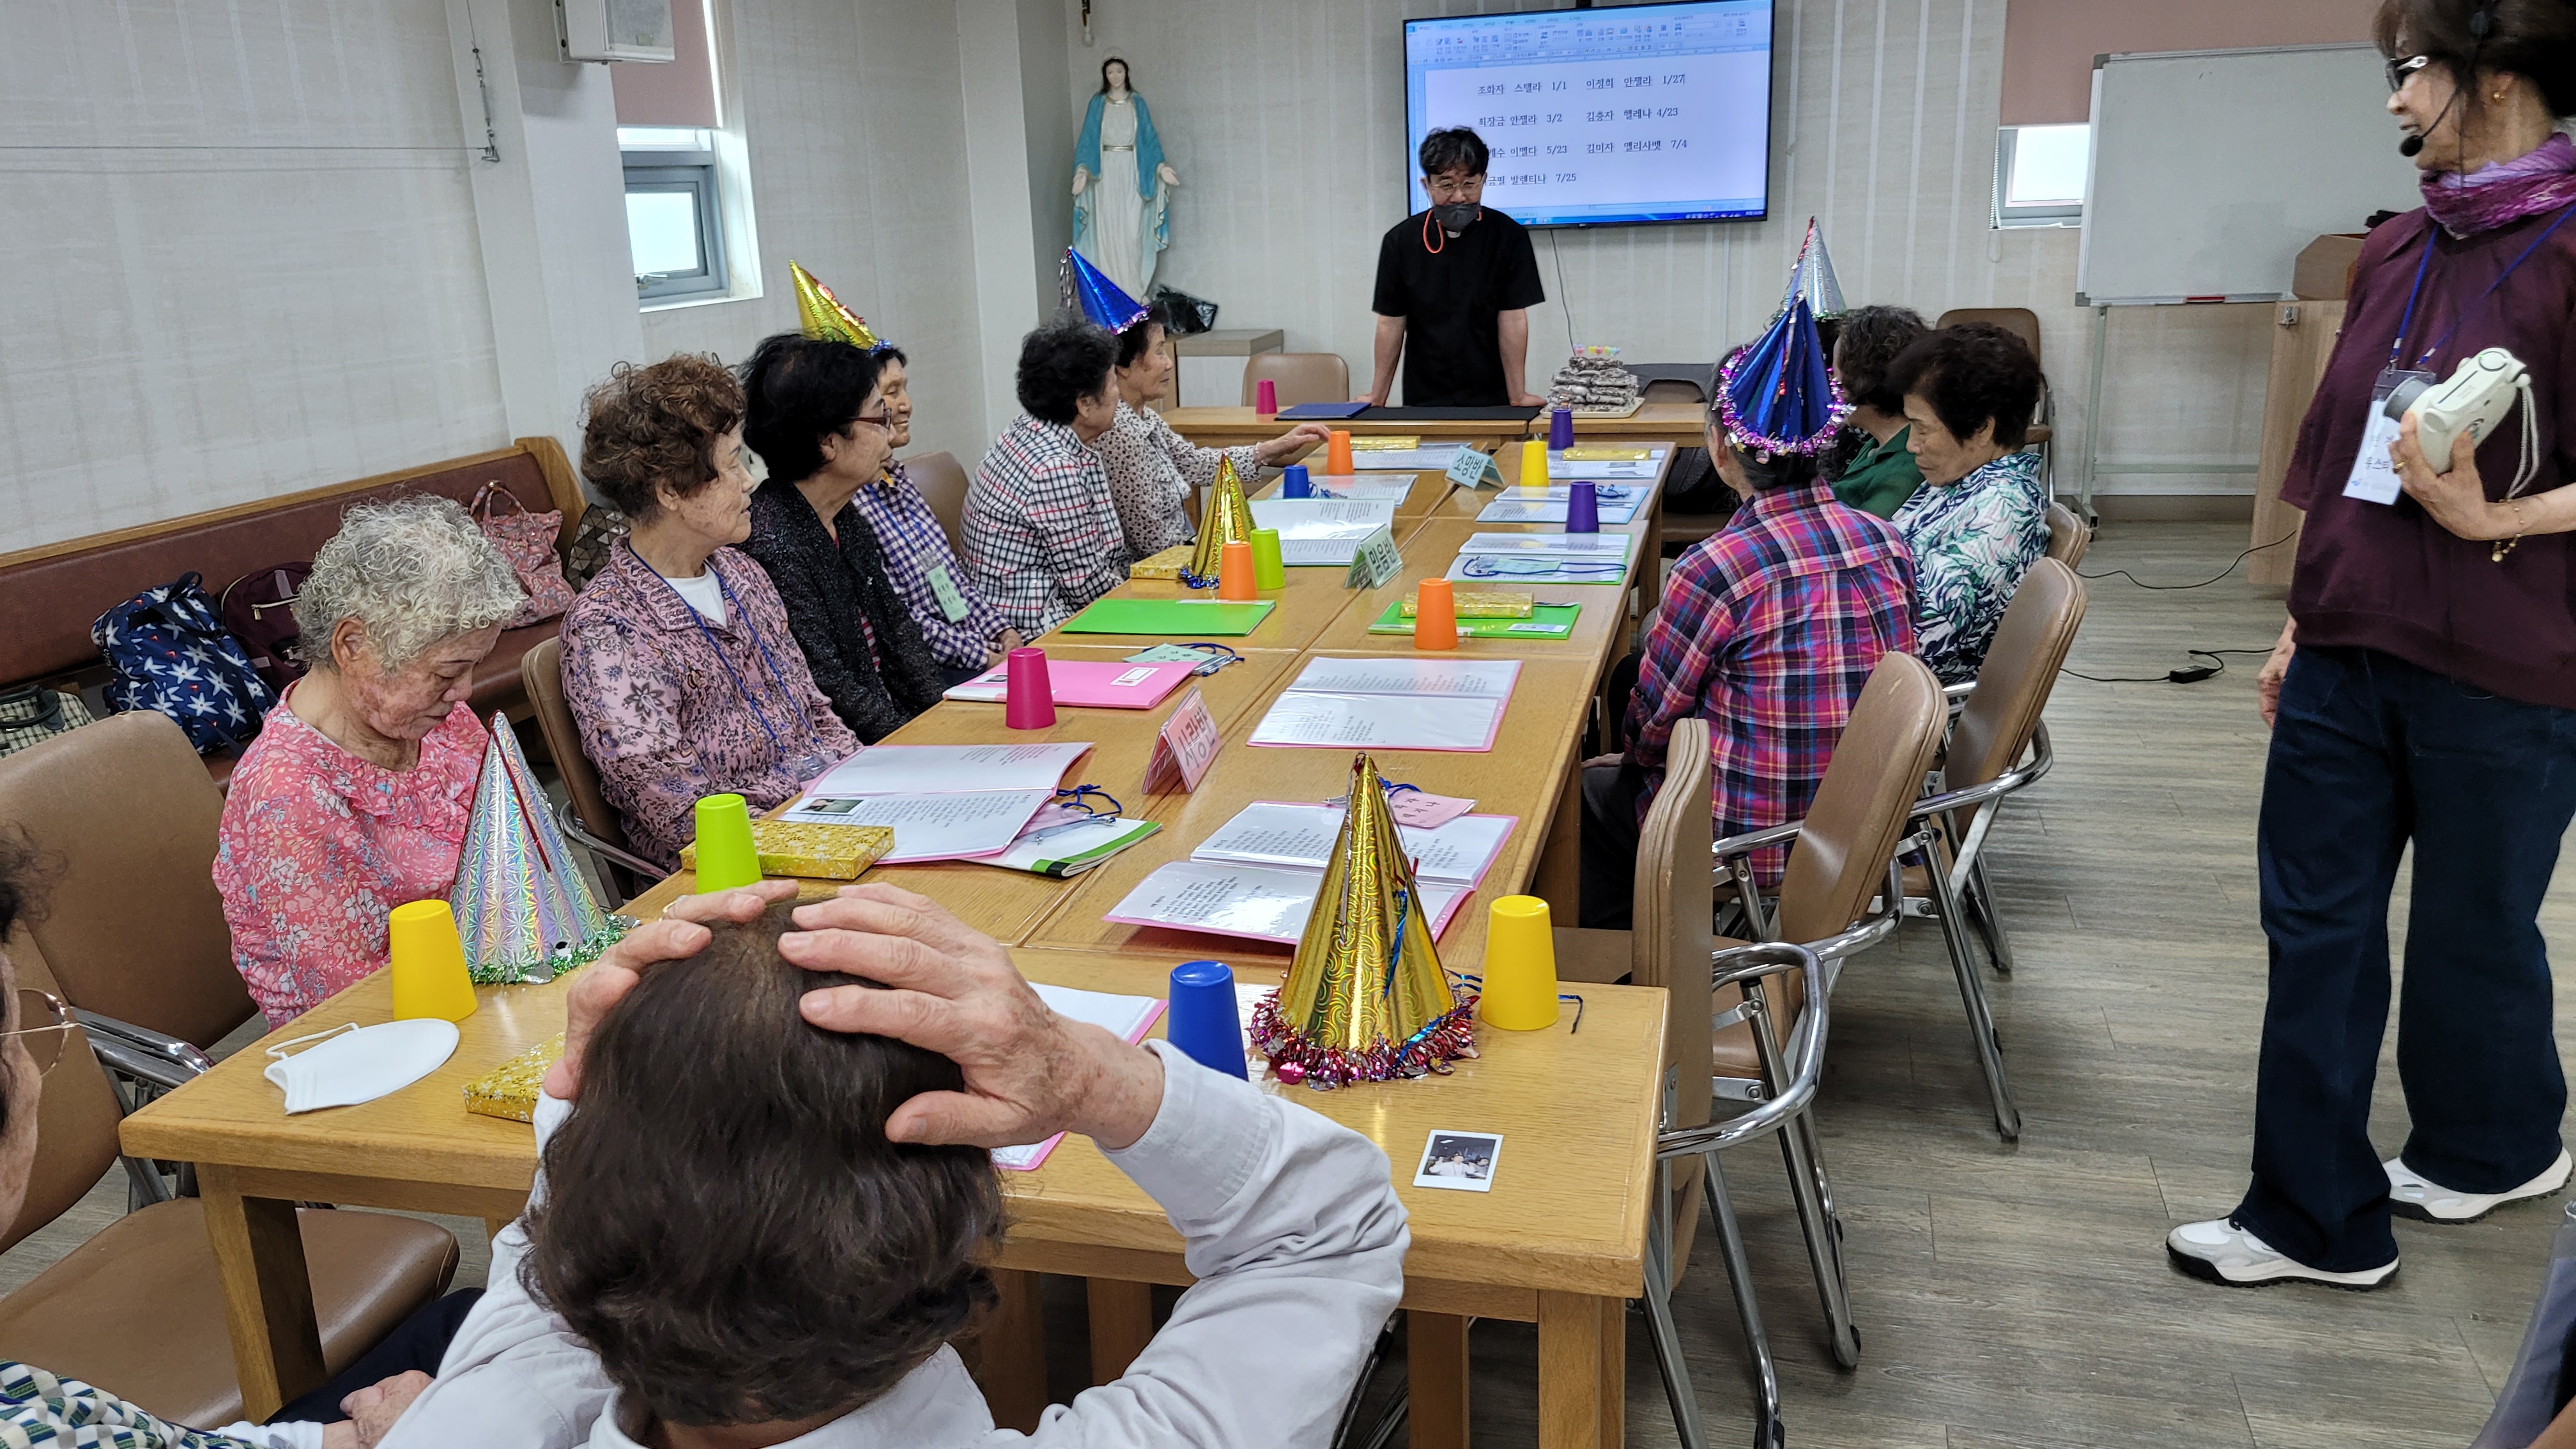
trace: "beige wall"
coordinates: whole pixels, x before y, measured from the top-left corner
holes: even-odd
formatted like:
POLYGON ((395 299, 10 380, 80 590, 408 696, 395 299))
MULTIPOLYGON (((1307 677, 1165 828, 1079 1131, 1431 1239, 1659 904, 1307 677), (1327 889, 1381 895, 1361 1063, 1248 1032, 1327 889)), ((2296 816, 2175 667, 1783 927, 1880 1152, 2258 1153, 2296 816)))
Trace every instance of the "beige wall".
POLYGON ((798 325, 787 262, 799 261, 907 354, 916 406, 913 450, 949 449, 971 469, 987 442, 977 386, 976 297, 968 254, 966 174, 959 148, 958 37, 951 5, 894 0, 729 0, 734 61, 758 220, 764 297, 647 312, 643 320, 647 355, 711 351, 730 364, 742 361, 762 336, 798 325))
MULTIPOLYGON (((2005 21, 2002 0, 1786 0, 1778 24, 1772 219, 1761 223, 1668 225, 1538 234, 1539 265, 1551 299, 1533 312, 1529 383, 1542 386, 1574 344, 1619 344, 1630 361, 1708 361, 1758 329, 1777 307, 1806 217, 1818 216, 1850 301, 1912 305, 1931 317, 1950 307, 2028 306, 2041 318, 2045 366, 2060 396, 2061 481, 2071 487, 2074 446, 2081 443, 2093 314, 2073 304, 2078 233, 2070 229, 1993 231, 1988 224, 2005 21)), ((1069 71, 1077 100, 1096 88, 1098 60, 1114 50, 1130 60, 1180 178, 1161 279, 1220 303, 1222 327, 1283 327, 1289 349, 1340 352, 1358 379, 1369 372, 1370 288, 1380 234, 1405 213, 1400 21, 1481 7, 1406 0, 1123 0, 1095 7, 1095 46, 1069 45, 1069 71)), ((2106 462, 2251 465, 2258 447, 2270 324, 2264 308, 2130 309, 2112 317, 2102 445, 2106 462)), ((2105 491, 2248 493, 2251 475, 2184 474, 2106 478, 2105 491)))
POLYGON ((2088 118, 2093 57, 2110 53, 2250 48, 2367 41, 2378 0, 2011 0, 2003 58, 2001 121, 2007 125, 2083 122, 2088 118))

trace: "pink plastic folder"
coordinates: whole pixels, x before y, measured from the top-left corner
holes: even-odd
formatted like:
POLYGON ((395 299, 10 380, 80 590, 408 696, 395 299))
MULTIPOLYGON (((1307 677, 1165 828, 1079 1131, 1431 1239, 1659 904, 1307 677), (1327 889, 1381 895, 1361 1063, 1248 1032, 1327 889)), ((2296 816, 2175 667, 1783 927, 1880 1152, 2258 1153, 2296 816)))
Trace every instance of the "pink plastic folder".
MULTIPOLYGON (((1048 675, 1054 703, 1060 707, 1147 709, 1157 705, 1193 675, 1194 665, 1181 662, 1139 664, 1116 661, 1098 662, 1055 659, 1048 659, 1048 675)), ((1000 703, 1006 698, 1005 668, 997 668, 945 691, 944 697, 952 700, 1000 703)))

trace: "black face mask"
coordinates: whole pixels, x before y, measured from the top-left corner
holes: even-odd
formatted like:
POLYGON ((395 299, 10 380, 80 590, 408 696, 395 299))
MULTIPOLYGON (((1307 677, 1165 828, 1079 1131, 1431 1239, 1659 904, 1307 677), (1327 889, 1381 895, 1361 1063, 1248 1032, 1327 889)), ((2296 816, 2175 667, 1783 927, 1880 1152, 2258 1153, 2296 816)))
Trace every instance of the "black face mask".
POLYGON ((1432 209, 1436 221, 1446 231, 1453 233, 1461 232, 1480 216, 1480 207, 1472 203, 1457 203, 1453 204, 1435 204, 1432 209))

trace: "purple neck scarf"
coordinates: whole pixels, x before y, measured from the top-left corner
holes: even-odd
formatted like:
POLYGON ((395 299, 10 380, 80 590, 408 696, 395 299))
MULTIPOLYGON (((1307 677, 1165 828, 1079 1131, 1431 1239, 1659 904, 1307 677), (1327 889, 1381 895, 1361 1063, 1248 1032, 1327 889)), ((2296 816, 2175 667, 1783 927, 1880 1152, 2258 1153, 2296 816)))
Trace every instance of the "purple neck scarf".
POLYGON ((2518 220, 2576 204, 2576 142, 2560 131, 2522 158, 2489 166, 2469 175, 2447 172, 2428 173, 2421 181, 2421 191, 2430 215, 2455 237, 2464 237, 2498 228, 2518 220))

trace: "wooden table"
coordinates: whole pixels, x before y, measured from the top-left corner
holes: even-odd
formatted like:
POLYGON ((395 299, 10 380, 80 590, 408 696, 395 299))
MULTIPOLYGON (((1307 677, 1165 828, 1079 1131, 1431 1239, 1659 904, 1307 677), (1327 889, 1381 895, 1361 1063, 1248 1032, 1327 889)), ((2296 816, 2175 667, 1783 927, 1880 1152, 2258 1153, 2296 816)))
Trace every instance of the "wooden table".
MULTIPOLYGON (((1706 407, 1697 402, 1647 402, 1628 418, 1577 417, 1573 422, 1578 441, 1608 442, 1612 441, 1667 442, 1677 447, 1705 447, 1706 407)), ((1531 436, 1547 437, 1548 419, 1544 413, 1533 424, 1531 436)))
MULTIPOLYGON (((1456 488, 1442 472, 1430 471, 1416 474, 1409 492, 1397 504, 1394 514, 1394 532, 1399 543, 1444 504, 1456 488)), ((1276 480, 1247 495, 1254 501, 1277 499, 1282 484, 1276 480)), ((1394 473, 1378 472, 1362 475, 1372 480, 1402 476, 1394 473)))
MULTIPOLYGON (((1601 666, 1594 657, 1526 656, 1494 747, 1490 752, 1372 750, 1383 776, 1433 793, 1474 798, 1480 813, 1514 815, 1519 821, 1476 893, 1463 904, 1437 945, 1444 961, 1467 970, 1482 957, 1487 908, 1499 896, 1534 892, 1548 897, 1555 917, 1571 921, 1577 915, 1572 851, 1579 843, 1579 799, 1569 814, 1585 712, 1601 666), (1562 868, 1541 871, 1550 857, 1562 857, 1562 868)), ((1233 731, 1196 792, 1177 799, 1163 831, 1086 873, 1025 939, 1030 946, 1113 952, 1168 961, 1207 956, 1284 966, 1294 950, 1289 946, 1108 922, 1101 918, 1158 866, 1188 857, 1192 849, 1250 803, 1263 800, 1322 801, 1348 791, 1351 751, 1254 747, 1241 742, 1261 713, 1255 710, 1241 730, 1233 731)), ((1410 649, 1335 651, 1335 657, 1383 657, 1410 653, 1410 649)))
MULTIPOLYGON (((1265 1085, 1371 1138, 1386 1152, 1413 1234, 1405 1269, 1414 1446, 1465 1445, 1466 1323, 1477 1316, 1538 1324, 1540 1445, 1615 1447, 1623 1443, 1625 1300, 1643 1293, 1642 1244, 1657 1114, 1666 992, 1587 985, 1580 1032, 1569 1010, 1552 1029, 1526 1033, 1478 1029, 1479 1058, 1460 1062, 1451 1076, 1321 1091, 1265 1085), (1506 1167, 1487 1194, 1413 1188, 1411 1181, 1431 1132, 1507 1125, 1506 1167)), ((1002 1268, 1143 1284, 1189 1284, 1179 1240, 1159 1209, 1085 1139, 1068 1137, 1036 1175, 1005 1174, 1012 1228, 1001 1255, 1002 1268)), ((1168 963, 1115 953, 1020 949, 1014 956, 1031 980, 1125 994, 1160 994, 1166 987, 1168 963)), ((1275 986, 1279 971, 1238 961, 1239 981, 1275 986)))
MULTIPOLYGON (((1162 419, 1189 441, 1200 446, 1228 448, 1267 441, 1298 425, 1297 421, 1259 415, 1252 407, 1180 407, 1164 410, 1162 419)), ((1517 439, 1527 435, 1527 426, 1504 419, 1412 420, 1355 418, 1347 420, 1323 420, 1326 426, 1360 435, 1415 435, 1427 440, 1480 442, 1489 445, 1502 438, 1517 439)))
MULTIPOLYGON (((1284 571, 1285 585, 1282 589, 1257 591, 1258 599, 1273 601, 1277 606, 1245 636, 1206 635, 1202 641, 1226 645, 1240 653, 1263 651, 1294 653, 1307 647, 1346 607, 1350 593, 1341 587, 1345 569, 1289 566, 1284 571)), ((1069 633, 1060 628, 1033 642, 1049 650, 1086 645, 1113 648, 1123 657, 1159 643, 1198 642, 1182 636, 1069 633)), ((1215 590, 1194 590, 1176 581, 1129 580, 1118 585, 1105 598, 1214 600, 1215 590)))
MULTIPOLYGON (((1582 1032, 1479 1033, 1484 1054, 1451 1077, 1295 1097, 1372 1135, 1387 1148, 1414 1221, 1407 1278, 1415 1444, 1465 1444, 1467 1321, 1479 1315, 1539 1324, 1541 1444, 1560 1449, 1621 1442, 1624 1300, 1639 1294, 1665 997, 1658 992, 1589 987, 1582 1032), (1492 1195, 1412 1191, 1422 1140, 1433 1127, 1503 1131, 1513 1139, 1512 1163, 1492 1195)), ((462 1111, 461 1085, 562 1028, 562 985, 481 988, 456 1056, 425 1080, 378 1102, 287 1119, 250 1048, 123 1122, 125 1151, 197 1164, 246 1406, 256 1418, 324 1378, 294 1202, 311 1201, 479 1216, 497 1228, 523 1207, 534 1162, 527 1128, 462 1111)), ((891 737, 894 742, 954 744, 1088 740, 1095 748, 1071 775, 1110 788, 1130 813, 1163 822, 1162 832, 1086 875, 1064 882, 956 861, 882 868, 869 876, 918 890, 1008 944, 1032 979, 1136 993, 1159 992, 1172 959, 1217 954, 1266 981, 1290 953, 1250 942, 1105 925, 1098 917, 1157 864, 1179 857, 1253 799, 1325 799, 1347 787, 1347 751, 1254 749, 1242 740, 1308 658, 1405 655, 1395 638, 1327 649, 1347 617, 1375 618, 1390 591, 1344 591, 1339 570, 1297 569, 1261 632, 1231 643, 1245 660, 1196 682, 1228 741, 1198 792, 1145 798, 1140 783, 1155 732, 1179 696, 1150 711, 1066 710, 1048 732, 1008 731, 999 706, 944 702, 891 737)), ((1602 623, 1553 648, 1468 645, 1462 653, 1518 655, 1525 662, 1492 752, 1379 751, 1385 773, 1520 819, 1501 854, 1438 946, 1452 967, 1477 969, 1492 897, 1537 892, 1573 919, 1580 820, 1576 763, 1586 702, 1623 632, 1602 623)), ((1101 1351, 1104 1324, 1139 1344, 1150 1326, 1142 1284, 1187 1282, 1177 1243, 1159 1213, 1086 1142, 1068 1141, 1040 1173, 1011 1176, 1013 1234, 1002 1255, 1006 1333, 1033 1334, 1034 1271, 1080 1274, 1094 1281, 1095 1358, 1116 1367, 1127 1360, 1101 1351)), ((272 1034, 271 1040, 391 1018, 389 981, 378 972, 272 1034)), ((1442 571, 1473 520, 1431 518, 1408 536, 1408 575, 1442 571)), ((1035 1415, 1043 1380, 997 1378, 1014 1360, 1007 1351, 983 1365, 1005 1423, 1035 1415)), ((1044 642, 1052 657, 1118 659, 1156 640, 1053 635, 1044 642)), ((648 920, 694 883, 686 873, 659 884, 625 909, 648 920)), ((835 882, 804 882, 807 896, 828 894, 835 882)), ((1173 597, 1172 585, 1122 585, 1173 597)))
MULTIPOLYGON (((1418 588, 1421 578, 1442 576, 1468 537, 1479 532, 1554 531, 1550 526, 1478 524, 1472 510, 1498 496, 1490 491, 1454 498, 1464 517, 1445 507, 1401 543, 1406 566, 1390 584, 1352 594, 1352 605, 1315 639, 1315 650, 1342 653, 1410 654, 1413 640, 1406 634, 1370 634, 1370 626, 1393 604, 1418 588)), ((1501 583, 1486 585, 1460 584, 1459 588, 1487 587, 1529 593, 1538 603, 1582 605, 1573 633, 1565 640, 1518 638, 1473 638, 1461 633, 1456 654, 1472 657, 1525 658, 1548 655, 1568 655, 1597 660, 1624 652, 1631 625, 1630 588, 1610 585, 1501 583)), ((1642 566, 1642 547, 1631 550, 1631 567, 1642 566)), ((1642 536, 1642 524, 1606 532, 1632 531, 1642 536)))
MULTIPOLYGON (((1587 985, 1582 1030, 1479 1031, 1481 1056, 1445 1078, 1324 1093, 1297 1090, 1292 1098, 1373 1137, 1387 1152, 1413 1227, 1404 1306, 1416 1313, 1416 1345, 1441 1344, 1458 1354, 1454 1364, 1416 1347, 1417 1414, 1429 1426, 1464 1412, 1464 1322, 1472 1316, 1537 1322, 1541 1339, 1543 1444, 1616 1446, 1620 1441, 1625 1300, 1642 1293, 1642 1249, 1667 997, 1660 991, 1587 985), (1511 1162, 1487 1194, 1414 1190, 1411 1175, 1432 1128, 1506 1131, 1511 1162)), ((481 988, 454 1057, 420 1083, 373 1103, 287 1118, 256 1049, 237 1052, 200 1080, 125 1119, 126 1150, 196 1162, 250 1415, 259 1418, 324 1380, 295 1201, 483 1216, 497 1226, 523 1209, 536 1162, 528 1127, 463 1111, 462 1085, 562 1029, 565 981, 545 985, 481 988)), ((1178 1240, 1154 1205, 1084 1139, 1068 1138, 1039 1172, 1003 1174, 1012 1226, 1000 1266, 1142 1283, 1189 1283, 1178 1240)), ((1031 980, 1146 995, 1162 990, 1162 964, 1026 949, 1014 954, 1031 980)), ((272 1037, 392 1019, 389 977, 377 972, 272 1037)), ((1275 983, 1275 975, 1247 968, 1247 978, 1275 983)))

